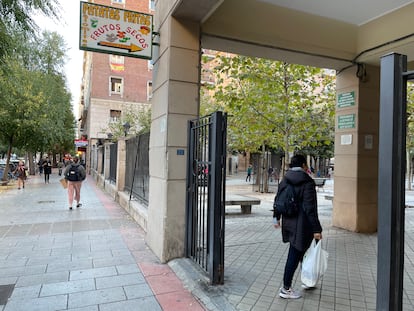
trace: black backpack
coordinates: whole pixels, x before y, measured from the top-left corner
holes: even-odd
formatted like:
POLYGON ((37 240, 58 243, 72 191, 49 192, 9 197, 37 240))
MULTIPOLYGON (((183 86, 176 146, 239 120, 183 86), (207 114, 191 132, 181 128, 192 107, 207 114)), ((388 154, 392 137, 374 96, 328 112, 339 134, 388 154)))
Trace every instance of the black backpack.
POLYGON ((296 195, 294 186, 286 181, 286 186, 280 190, 275 197, 273 207, 277 212, 283 216, 291 217, 297 215, 299 211, 300 205, 300 200, 298 195, 296 195))
POLYGON ((75 165, 71 165, 71 166, 66 174, 66 176, 67 180, 72 181, 79 181, 81 180, 78 169, 79 167, 79 165, 73 166, 75 165))

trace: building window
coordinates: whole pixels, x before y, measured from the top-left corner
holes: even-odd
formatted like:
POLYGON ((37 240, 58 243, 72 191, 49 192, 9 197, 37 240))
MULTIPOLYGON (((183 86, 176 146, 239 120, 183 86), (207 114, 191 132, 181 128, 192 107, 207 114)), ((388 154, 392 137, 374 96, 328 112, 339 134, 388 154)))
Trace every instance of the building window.
POLYGON ((155 0, 149 0, 149 8, 150 10, 155 11, 155 0))
POLYGON ((110 77, 110 94, 118 94, 122 95, 123 87, 123 82, 122 78, 112 77, 110 77))
POLYGON ((108 121, 112 122, 116 122, 120 120, 121 116, 121 111, 119 110, 110 110, 110 120, 108 121))
POLYGON ((152 91, 152 81, 147 81, 147 100, 150 100, 151 99, 153 94, 152 91))
POLYGON ((111 0, 112 4, 116 3, 117 4, 125 4, 125 0, 112 0, 112 2, 111 0))
POLYGON ((114 55, 110 55, 109 61, 110 63, 110 67, 112 71, 124 71, 124 56, 114 55))

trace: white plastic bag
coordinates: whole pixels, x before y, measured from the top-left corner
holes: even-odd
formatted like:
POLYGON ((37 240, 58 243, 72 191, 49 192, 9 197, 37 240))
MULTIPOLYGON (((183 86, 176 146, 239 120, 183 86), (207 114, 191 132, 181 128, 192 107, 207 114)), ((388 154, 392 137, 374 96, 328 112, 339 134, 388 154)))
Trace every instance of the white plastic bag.
POLYGON ((315 287, 319 279, 323 276, 326 271, 329 253, 321 248, 321 242, 316 243, 314 238, 311 245, 305 254, 303 260, 302 264, 301 279, 302 283, 308 287, 315 287))

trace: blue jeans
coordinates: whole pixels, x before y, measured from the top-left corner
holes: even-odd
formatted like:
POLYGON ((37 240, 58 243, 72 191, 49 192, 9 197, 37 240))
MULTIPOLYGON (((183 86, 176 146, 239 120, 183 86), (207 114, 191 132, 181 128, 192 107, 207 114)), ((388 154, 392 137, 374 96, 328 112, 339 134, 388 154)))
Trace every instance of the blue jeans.
POLYGON ((290 244, 287 260, 285 266, 283 281, 283 284, 285 289, 289 289, 291 287, 294 274, 299 264, 302 260, 305 252, 298 251, 298 250, 291 245, 290 244))

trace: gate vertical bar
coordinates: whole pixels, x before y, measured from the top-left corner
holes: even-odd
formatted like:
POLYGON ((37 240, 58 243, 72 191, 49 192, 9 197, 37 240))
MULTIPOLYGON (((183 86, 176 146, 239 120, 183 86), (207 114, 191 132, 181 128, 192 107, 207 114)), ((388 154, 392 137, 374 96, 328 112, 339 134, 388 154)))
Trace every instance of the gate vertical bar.
POLYGON ((406 69, 407 60, 406 56, 397 54, 389 54, 381 58, 380 108, 379 145, 378 224, 378 252, 377 275, 377 311, 402 311, 404 257, 405 203, 405 177, 406 117, 406 91, 407 81, 403 77, 403 73, 406 69))
POLYGON ((192 257, 194 250, 193 244, 194 238, 194 228, 193 224, 194 212, 193 196, 192 194, 194 191, 193 168, 194 157, 193 148, 190 147, 193 146, 194 136, 192 129, 194 123, 190 120, 188 121, 187 138, 188 142, 187 143, 187 170, 186 187, 187 191, 186 200, 186 232, 185 236, 186 240, 185 247, 185 251, 186 257, 192 257))
POLYGON ((211 145, 209 158, 212 160, 210 171, 211 185, 208 194, 210 198, 209 203, 209 238, 208 236, 210 249, 209 258, 209 266, 210 280, 212 284, 224 284, 224 239, 225 207, 225 185, 226 163, 226 115, 219 111, 212 115, 211 129, 210 134, 211 145))

